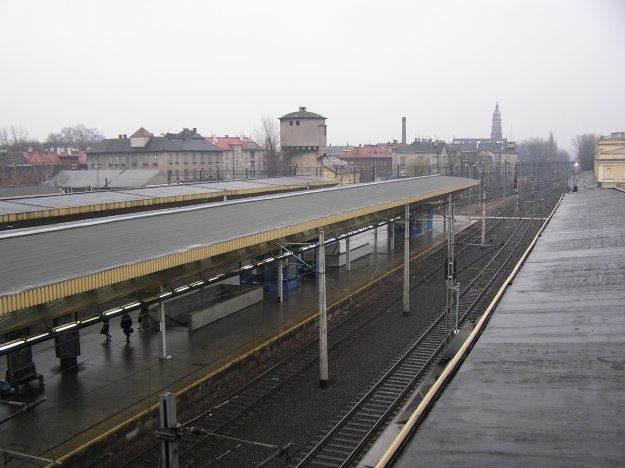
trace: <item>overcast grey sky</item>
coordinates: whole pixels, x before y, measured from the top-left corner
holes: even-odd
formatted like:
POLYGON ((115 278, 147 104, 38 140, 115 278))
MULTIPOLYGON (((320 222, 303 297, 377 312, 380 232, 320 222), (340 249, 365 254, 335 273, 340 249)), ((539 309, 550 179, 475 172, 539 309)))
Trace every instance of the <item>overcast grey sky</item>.
POLYGON ((560 146, 568 148, 574 135, 593 132, 602 134, 625 130, 625 0, 385 0, 317 0, 313 2, 286 0, 169 1, 0 0, 2 57, 0 79, 0 127, 21 126, 40 141, 65 126, 81 124, 100 129, 109 138, 121 133, 130 134, 142 126, 156 134, 195 126, 203 135, 254 134, 264 114, 276 118, 303 106, 328 118, 328 142, 335 145, 384 142, 401 138, 401 116, 407 117, 408 138, 488 137, 494 104, 500 102, 504 135, 516 141, 535 136, 545 138, 552 130, 560 146))

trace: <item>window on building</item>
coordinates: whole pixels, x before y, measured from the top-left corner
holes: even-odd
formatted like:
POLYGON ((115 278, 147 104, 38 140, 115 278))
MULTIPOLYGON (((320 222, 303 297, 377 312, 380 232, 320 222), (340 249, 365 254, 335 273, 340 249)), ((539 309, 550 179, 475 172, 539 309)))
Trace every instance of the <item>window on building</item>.
POLYGON ((296 121, 296 126, 299 126, 300 125, 300 121, 296 121))
POLYGON ((110 166, 114 165, 114 157, 111 156, 109 159, 109 165, 112 165, 110 166))
POLYGON ((154 153, 153 156, 153 163, 154 165, 158 165, 158 154, 154 153))
POLYGON ((126 165, 126 157, 127 156, 123 155, 121 157, 121 165, 126 165))
POLYGON ((289 121, 289 125, 292 126, 293 126, 293 121, 289 121))
POLYGON ((192 162, 195 163, 196 163, 196 153, 192 153, 192 162))
POLYGON ((239 146, 235 146, 234 149, 234 154, 239 154, 240 152, 240 148, 239 146))
POLYGON ((119 165, 119 156, 116 156, 115 159, 115 165, 119 165))
POLYGON ((77 169, 77 165, 76 163, 72 163, 72 169, 77 169))
POLYGON ((138 155, 134 154, 132 156, 132 163, 135 167, 137 164, 137 156, 138 155))

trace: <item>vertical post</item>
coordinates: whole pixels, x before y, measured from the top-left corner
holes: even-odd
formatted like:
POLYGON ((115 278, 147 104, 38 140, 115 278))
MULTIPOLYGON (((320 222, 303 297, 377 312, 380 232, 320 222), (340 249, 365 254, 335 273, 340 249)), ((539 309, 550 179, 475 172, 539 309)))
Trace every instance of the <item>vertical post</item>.
POLYGON ((177 419, 175 394, 167 392, 160 395, 160 432, 162 441, 161 446, 161 459, 160 468, 178 468, 179 464, 177 442, 175 431, 177 427, 177 419))
POLYGON ((404 242, 404 257, 403 280, 403 311, 404 315, 408 315, 410 311, 409 306, 409 256, 410 246, 409 223, 409 204, 405 204, 405 212, 404 219, 405 217, 404 242))
POLYGON ((392 221, 389 225, 390 245, 390 249, 391 251, 394 250, 395 246, 394 237, 395 239, 395 233, 394 222, 392 221))
POLYGON ((283 272, 283 262, 284 261, 280 260, 277 263, 278 272, 277 287, 277 291, 278 293, 277 298, 277 302, 282 304, 283 300, 284 283, 283 272))
MULTIPOLYGON (((159 329, 161 336, 161 354, 160 359, 168 359, 169 357, 167 353, 166 330, 166 324, 165 307, 164 300, 160 300, 160 324, 159 329)), ((161 284, 160 290, 162 295, 163 291, 164 293, 164 288, 161 284)))
POLYGON ((351 270, 350 245, 350 237, 347 237, 346 240, 346 270, 349 271, 351 270))
POLYGON ((451 309, 453 302, 453 290, 455 278, 455 232, 454 228, 455 216, 455 207, 453 195, 450 194, 448 198, 450 225, 447 241, 446 284, 446 336, 445 340, 446 344, 449 336, 451 313, 451 309))
POLYGON ((320 388, 326 388, 328 383, 328 364, 327 341, 327 327, 326 304, 326 291, 325 262, 324 231, 320 229, 319 234, 318 263, 319 279, 319 341, 320 363, 320 388))
POLYGON ((482 250, 485 246, 485 229, 486 221, 485 223, 486 215, 486 190, 484 186, 482 189, 483 190, 482 203, 482 222, 481 243, 482 250))
POLYGON ((460 287, 460 283, 458 282, 455 287, 455 325, 454 334, 458 334, 459 330, 459 299, 460 287))

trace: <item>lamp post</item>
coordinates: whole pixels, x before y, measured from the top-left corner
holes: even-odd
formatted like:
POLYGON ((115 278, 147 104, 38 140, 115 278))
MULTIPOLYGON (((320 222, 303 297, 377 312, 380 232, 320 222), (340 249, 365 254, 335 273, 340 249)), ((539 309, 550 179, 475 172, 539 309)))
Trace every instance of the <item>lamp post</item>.
POLYGON ((576 176, 577 170, 579 166, 579 163, 576 161, 573 166, 574 166, 573 181, 573 191, 577 191, 576 180, 576 176))
POLYGON ((507 166, 509 161, 509 157, 505 159, 504 168, 504 176, 503 195, 504 200, 505 198, 506 191, 507 173, 507 166))
POLYGON ((101 166, 101 164, 94 164, 93 167, 94 168, 96 169, 97 179, 96 191, 99 191, 99 170, 101 166))

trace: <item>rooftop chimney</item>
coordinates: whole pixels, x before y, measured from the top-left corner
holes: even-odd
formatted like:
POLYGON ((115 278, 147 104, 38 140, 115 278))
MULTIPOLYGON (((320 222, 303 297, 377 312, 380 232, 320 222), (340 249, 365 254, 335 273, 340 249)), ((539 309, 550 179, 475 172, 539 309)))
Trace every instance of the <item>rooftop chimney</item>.
POLYGON ((299 107, 299 111, 302 112, 306 112, 306 107, 299 107))
POLYGON ((406 117, 402 117, 402 138, 401 143, 405 145, 406 143, 406 117))

